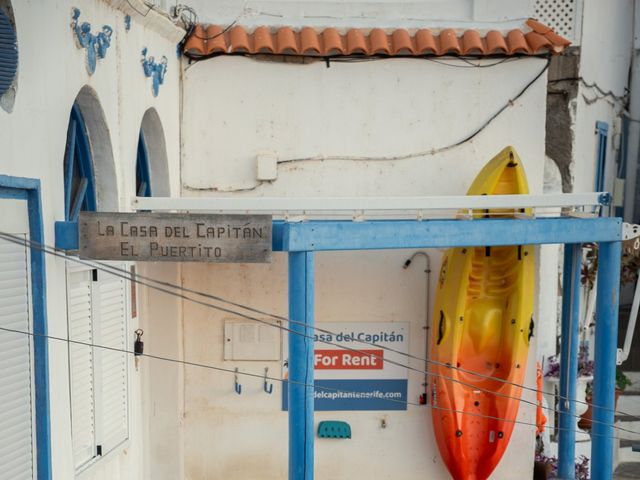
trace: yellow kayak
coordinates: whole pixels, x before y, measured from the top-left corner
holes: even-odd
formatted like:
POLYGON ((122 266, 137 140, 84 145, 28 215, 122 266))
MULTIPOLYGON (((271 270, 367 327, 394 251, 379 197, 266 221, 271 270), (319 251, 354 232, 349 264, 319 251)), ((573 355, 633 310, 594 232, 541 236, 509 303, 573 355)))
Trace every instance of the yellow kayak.
MULTIPOLYGON (((521 388, 485 376, 521 385, 524 380, 530 337, 533 330, 534 264, 534 246, 517 245, 503 247, 475 247, 450 249, 444 257, 438 283, 431 333, 431 359, 439 364, 431 363, 432 383, 432 415, 434 432, 443 460, 455 480, 486 480, 500 460, 509 442, 518 410, 521 388), (459 383, 441 376, 457 379, 459 383)), ((485 165, 469 189, 468 195, 528 194, 528 184, 522 164, 512 147, 507 147, 485 165)), ((474 218, 508 218, 524 211, 502 210, 474 211, 474 218)))

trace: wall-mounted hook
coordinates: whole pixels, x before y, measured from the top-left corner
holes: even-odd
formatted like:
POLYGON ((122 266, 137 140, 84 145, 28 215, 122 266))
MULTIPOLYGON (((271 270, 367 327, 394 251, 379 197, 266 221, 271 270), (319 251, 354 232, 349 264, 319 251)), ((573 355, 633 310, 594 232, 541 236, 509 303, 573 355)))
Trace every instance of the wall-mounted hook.
POLYGON ((264 379, 264 383, 263 387, 265 392, 269 394, 271 394, 273 390, 273 384, 268 383, 268 367, 266 367, 265 370, 264 379))
POLYGON ((235 368, 235 392, 239 395, 241 394, 242 390, 242 386, 238 381, 238 373, 239 369, 237 368, 235 368))

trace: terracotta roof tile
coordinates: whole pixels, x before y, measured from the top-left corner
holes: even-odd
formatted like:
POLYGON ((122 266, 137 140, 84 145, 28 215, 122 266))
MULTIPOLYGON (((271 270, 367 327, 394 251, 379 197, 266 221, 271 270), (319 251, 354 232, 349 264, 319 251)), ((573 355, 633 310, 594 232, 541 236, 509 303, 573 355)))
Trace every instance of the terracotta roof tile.
POLYGON ((480 33, 475 30, 466 30, 462 36, 463 53, 466 55, 481 55, 485 53, 485 48, 480 33))
POLYGON ((490 55, 501 54, 508 54, 508 48, 504 37, 499 31, 493 30, 487 33, 485 37, 486 43, 486 53, 490 55))
POLYGON ((416 32, 415 37, 416 49, 416 54, 419 55, 431 54, 438 55, 438 46, 434 37, 430 30, 426 29, 421 29, 416 32))
POLYGON ((316 33, 315 30, 309 27, 306 27, 301 30, 300 35, 300 40, 301 48, 300 53, 303 55, 318 55, 321 53, 320 38, 316 33))
POLYGON ((326 28, 321 31, 308 27, 297 30, 287 27, 274 28, 266 26, 257 27, 251 33, 247 28, 237 25, 228 30, 216 25, 196 25, 183 46, 185 54, 194 57, 202 57, 221 54, 274 54, 320 56, 360 55, 365 56, 380 55, 384 56, 465 55, 481 56, 490 55, 535 55, 560 53, 571 44, 568 40, 555 33, 551 28, 533 19, 528 19, 524 29, 513 29, 505 34, 496 30, 483 33, 473 29, 468 29, 461 32, 450 28, 434 33, 428 29, 408 30, 399 28, 391 31, 376 28, 369 31, 356 28, 348 29, 343 35, 336 28, 326 28))
POLYGON ((403 29, 397 29, 392 33, 391 37, 392 55, 412 55, 416 52, 411 38, 407 30, 403 29))

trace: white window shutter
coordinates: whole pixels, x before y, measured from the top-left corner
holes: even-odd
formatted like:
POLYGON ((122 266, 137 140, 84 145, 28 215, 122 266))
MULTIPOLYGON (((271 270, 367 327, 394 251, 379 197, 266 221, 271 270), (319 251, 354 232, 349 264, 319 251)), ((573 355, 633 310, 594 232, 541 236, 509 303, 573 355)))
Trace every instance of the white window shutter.
MULTIPOLYGON (((100 391, 99 441, 102 446, 102 455, 106 454, 128 438, 128 354, 106 349, 101 349, 100 356, 100 370, 101 374, 100 391)), ((127 350, 127 321, 126 282, 122 278, 100 271, 97 284, 99 291, 97 297, 98 313, 94 327, 101 345, 119 350, 127 350)), ((124 269, 124 265, 118 263, 117 268, 124 269)))
MULTIPOLYGON (((16 480, 31 479, 35 477, 33 435, 31 339, 28 335, 0 331, 0 480, 16 480)), ((21 331, 30 331, 30 321, 27 252, 24 246, 0 240, 0 326, 21 331)))
MULTIPOLYGON (((95 363, 94 348, 76 343, 69 343, 70 379, 70 388, 72 412, 72 438, 75 468, 80 467, 96 456, 95 436, 95 363)), ((67 298, 69 339, 76 342, 94 344, 92 304, 92 270, 86 267, 69 264, 67 268, 67 298)))

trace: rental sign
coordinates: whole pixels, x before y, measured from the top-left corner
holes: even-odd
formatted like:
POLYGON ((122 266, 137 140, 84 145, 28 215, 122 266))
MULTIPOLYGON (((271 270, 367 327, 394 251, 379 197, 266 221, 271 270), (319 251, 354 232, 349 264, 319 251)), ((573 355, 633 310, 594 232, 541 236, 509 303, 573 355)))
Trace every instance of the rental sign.
MULTIPOLYGON (((315 379, 314 404, 316 410, 406 410, 407 392, 407 369, 401 366, 407 364, 408 343, 409 323, 405 322, 333 322, 318 324, 314 344, 314 359, 315 379)), ((283 391, 283 411, 288 409, 288 389, 285 381, 283 391)), ((284 379, 288 378, 288 366, 285 362, 284 379)))

